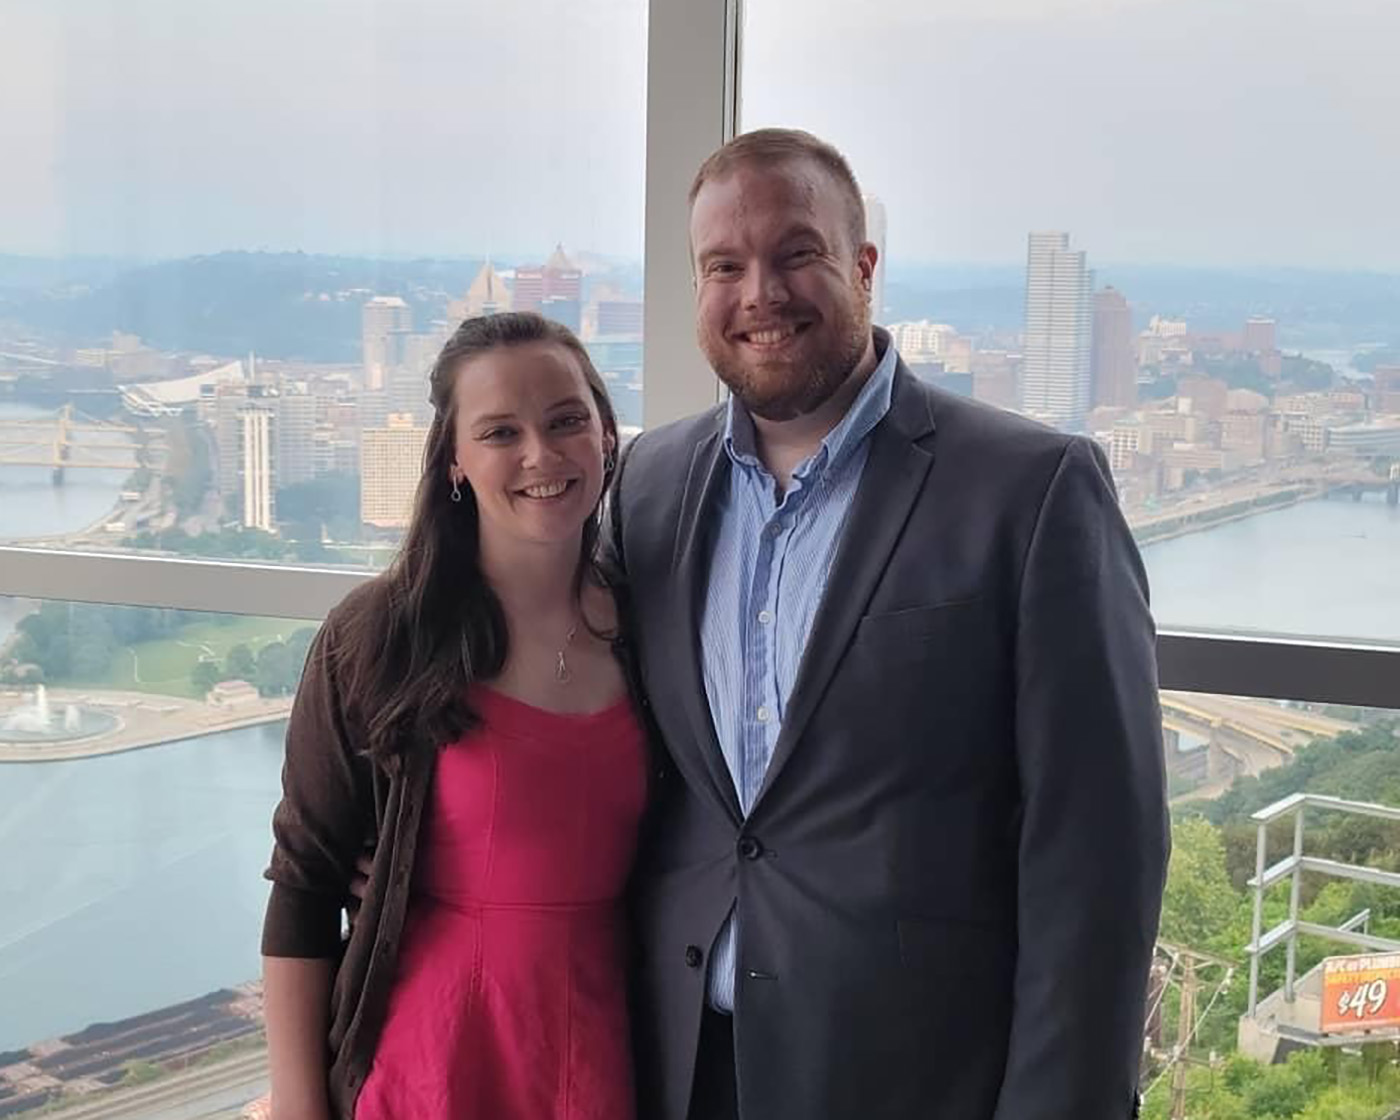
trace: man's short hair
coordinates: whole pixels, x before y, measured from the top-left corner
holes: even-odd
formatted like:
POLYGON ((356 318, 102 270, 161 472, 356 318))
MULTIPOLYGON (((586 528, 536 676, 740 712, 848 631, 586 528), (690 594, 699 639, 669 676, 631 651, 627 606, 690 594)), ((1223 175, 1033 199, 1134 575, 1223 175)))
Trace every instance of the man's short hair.
POLYGON ((805 160, 814 162, 830 176, 844 196, 848 212, 848 227, 853 249, 858 249, 866 240, 865 209, 861 190, 848 162, 837 148, 806 131, 793 129, 767 128, 739 135, 712 153, 700 167, 690 188, 688 199, 692 209, 699 193, 706 183, 724 178, 742 166, 768 168, 805 160))

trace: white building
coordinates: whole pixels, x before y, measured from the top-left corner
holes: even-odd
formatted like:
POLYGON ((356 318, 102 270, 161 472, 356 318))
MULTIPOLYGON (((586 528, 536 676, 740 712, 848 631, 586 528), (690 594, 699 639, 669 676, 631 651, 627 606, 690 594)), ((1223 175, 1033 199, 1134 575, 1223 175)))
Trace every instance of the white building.
POLYGON ((1029 236, 1026 296, 1026 321, 1020 410, 1068 431, 1080 430, 1091 403, 1093 280, 1084 252, 1070 250, 1067 232, 1034 232, 1029 236))
POLYGON ((270 407, 251 406, 242 410, 239 415, 242 438, 242 452, 243 526, 269 532, 274 531, 273 490, 273 453, 274 413, 270 407))

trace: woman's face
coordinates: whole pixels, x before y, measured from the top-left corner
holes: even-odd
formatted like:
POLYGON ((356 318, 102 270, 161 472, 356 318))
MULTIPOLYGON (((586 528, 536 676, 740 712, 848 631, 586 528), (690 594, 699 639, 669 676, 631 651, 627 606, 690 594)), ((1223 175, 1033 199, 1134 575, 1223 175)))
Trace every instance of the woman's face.
POLYGON ((477 503, 483 539, 550 545, 576 543, 585 522, 599 502, 604 480, 604 456, 613 452, 583 370, 571 351, 555 342, 540 342, 498 348, 463 361, 455 373, 455 460, 451 469, 454 482, 471 488, 477 503))

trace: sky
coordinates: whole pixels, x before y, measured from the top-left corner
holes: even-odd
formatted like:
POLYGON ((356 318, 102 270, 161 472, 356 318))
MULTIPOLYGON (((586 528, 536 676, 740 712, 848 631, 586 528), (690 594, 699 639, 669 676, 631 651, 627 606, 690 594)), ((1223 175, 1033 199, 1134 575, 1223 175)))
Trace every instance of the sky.
MULTIPOLYGON (((0 0, 0 253, 174 256, 235 248, 396 255, 544 252, 559 240, 571 249, 639 257, 644 201, 647 0, 0 0)), ((838 144, 888 211, 891 260, 1011 264, 1024 258, 1027 230, 1066 229, 1095 262, 1295 266, 1399 271, 1400 85, 1393 79, 1393 44, 1400 41, 1400 5, 1391 0, 864 0, 745 0, 742 84, 744 128, 778 124, 809 128, 838 144)))

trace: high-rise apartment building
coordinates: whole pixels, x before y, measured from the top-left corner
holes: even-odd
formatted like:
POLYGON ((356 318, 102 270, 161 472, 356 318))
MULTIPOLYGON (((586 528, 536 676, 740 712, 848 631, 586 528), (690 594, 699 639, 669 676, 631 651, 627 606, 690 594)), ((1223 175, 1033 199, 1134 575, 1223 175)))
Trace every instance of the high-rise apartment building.
POLYGON ((1026 293, 1025 343, 1021 392, 1021 411, 1069 431, 1080 431, 1091 401, 1092 276, 1084 252, 1071 250, 1067 232, 1034 232, 1029 236, 1026 293))

